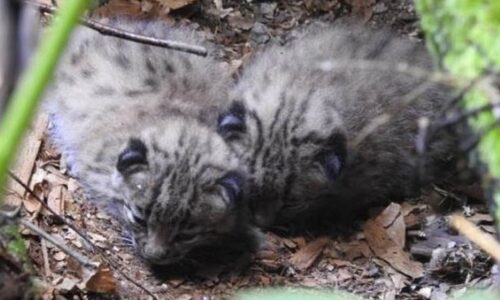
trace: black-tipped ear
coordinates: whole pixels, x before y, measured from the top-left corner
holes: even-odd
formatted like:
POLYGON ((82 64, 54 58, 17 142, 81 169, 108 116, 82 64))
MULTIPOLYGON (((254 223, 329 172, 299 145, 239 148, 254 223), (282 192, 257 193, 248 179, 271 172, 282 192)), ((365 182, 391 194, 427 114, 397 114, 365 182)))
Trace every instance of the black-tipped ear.
POLYGON ((225 190, 231 203, 239 200, 242 196, 243 187, 244 183, 244 178, 242 175, 235 172, 231 172, 221 179, 219 183, 225 190))
POLYGON ((217 132, 225 138, 228 138, 234 136, 234 134, 245 132, 246 128, 245 121, 245 109, 243 105, 238 102, 234 102, 229 111, 219 116, 217 126, 217 132))
POLYGON ((343 166, 343 159, 336 153, 334 152, 330 152, 332 153, 327 154, 325 158, 325 167, 326 173, 329 179, 333 180, 337 178, 340 174, 342 170, 343 166))
POLYGON ((147 165, 147 149, 144 143, 139 139, 135 138, 131 138, 126 148, 120 153, 116 167, 120 173, 124 173, 130 170, 132 167, 140 165, 147 165))
POLYGON ((346 143, 346 139, 343 134, 335 133, 329 140, 327 147, 327 151, 323 152, 322 158, 325 172, 327 176, 330 180, 335 180, 341 173, 344 167, 346 160, 347 152, 346 143))

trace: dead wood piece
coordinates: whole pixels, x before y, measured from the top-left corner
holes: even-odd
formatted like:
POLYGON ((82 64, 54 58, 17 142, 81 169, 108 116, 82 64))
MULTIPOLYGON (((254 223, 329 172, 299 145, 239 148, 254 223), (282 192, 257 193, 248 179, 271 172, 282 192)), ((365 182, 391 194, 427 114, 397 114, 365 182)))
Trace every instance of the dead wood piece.
POLYGON ((495 259, 496 261, 500 263, 500 243, 491 235, 485 233, 481 230, 475 225, 462 216, 458 215, 452 215, 449 220, 449 224, 466 237, 495 259))
POLYGON ((324 238, 319 238, 311 242, 294 254, 290 259, 290 263, 299 271, 303 271, 309 268, 315 262, 329 242, 330 239, 323 237, 324 238))

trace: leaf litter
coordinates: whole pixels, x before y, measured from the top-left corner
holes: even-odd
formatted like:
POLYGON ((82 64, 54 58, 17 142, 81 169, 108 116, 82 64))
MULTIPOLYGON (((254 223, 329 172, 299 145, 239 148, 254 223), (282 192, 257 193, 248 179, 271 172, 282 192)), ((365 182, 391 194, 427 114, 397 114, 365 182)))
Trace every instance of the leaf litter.
MULTIPOLYGON (((435 212, 427 202, 429 194, 400 204, 392 203, 371 216, 355 234, 339 237, 302 235, 292 236, 266 233, 266 246, 242 267, 221 265, 195 274, 173 275, 167 278, 156 277, 134 254, 133 250, 121 243, 120 228, 116 221, 86 201, 76 180, 68 176, 65 164, 46 136, 46 116, 41 116, 28 136, 20 155, 21 166, 13 171, 36 192, 57 213, 65 216, 118 264, 121 271, 162 299, 215 299, 228 298, 241 288, 288 285, 294 287, 333 288, 348 291, 366 297, 390 299, 445 299, 453 291, 491 284, 491 259, 464 239, 457 237, 444 221, 445 216, 435 212)), ((116 14, 142 19, 157 18, 171 25, 186 26, 195 29, 219 47, 215 52, 233 68, 235 77, 247 65, 254 53, 270 42, 286 42, 296 27, 315 19, 328 22, 355 19, 370 26, 382 24, 396 29, 399 33, 414 36, 418 33, 417 23, 407 16, 415 13, 411 1, 385 1, 333 0, 327 1, 305 0, 255 2, 247 1, 146 0, 140 1, 113 0, 93 13, 97 16, 106 17, 116 14)), ((96 269, 85 268, 71 257, 31 234, 23 235, 28 248, 44 299, 54 299, 60 296, 97 294, 120 297, 124 299, 146 299, 147 295, 115 270, 102 262, 96 269), (47 263, 43 260, 42 248, 45 248, 47 263)), ((46 211, 21 188, 11 183, 9 201, 17 205, 24 204, 23 217, 37 222, 39 226, 89 258, 100 260, 92 248, 65 225, 52 221, 50 212, 46 211)), ((483 203, 476 203, 468 218, 489 234, 493 234, 493 223, 483 203)), ((482 198, 481 194, 476 192, 475 197, 482 198)))

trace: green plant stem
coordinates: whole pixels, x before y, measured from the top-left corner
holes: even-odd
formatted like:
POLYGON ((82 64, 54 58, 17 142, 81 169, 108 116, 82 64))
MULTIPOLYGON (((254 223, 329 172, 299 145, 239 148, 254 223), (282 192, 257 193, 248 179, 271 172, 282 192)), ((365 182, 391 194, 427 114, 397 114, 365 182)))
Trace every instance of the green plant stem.
POLYGON ((30 66, 24 74, 11 97, 9 104, 1 122, 0 131, 0 186, 4 185, 8 168, 15 155, 16 151, 26 129, 30 122, 37 107, 38 100, 43 92, 45 87, 52 77, 55 68, 59 57, 65 46, 71 32, 82 14, 89 4, 89 0, 67 0, 62 3, 59 13, 54 19, 52 24, 42 41, 40 47, 34 57, 30 66))

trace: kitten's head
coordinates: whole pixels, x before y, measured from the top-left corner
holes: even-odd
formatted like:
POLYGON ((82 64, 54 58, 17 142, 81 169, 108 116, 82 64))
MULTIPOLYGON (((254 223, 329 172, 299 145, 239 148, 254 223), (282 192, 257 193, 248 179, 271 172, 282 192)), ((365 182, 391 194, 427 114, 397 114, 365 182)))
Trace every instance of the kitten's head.
POLYGON ((120 217, 132 234, 135 246, 139 254, 148 262, 155 265, 171 264, 181 260, 200 247, 214 244, 240 231, 244 233, 246 224, 243 194, 245 169, 241 167, 235 155, 218 135, 209 129, 194 123, 187 125, 180 122, 170 122, 165 126, 156 126, 144 131, 140 135, 131 137, 116 158, 116 169, 113 176, 113 187, 120 195, 122 202, 119 207, 120 217))
POLYGON ((219 117, 218 130, 232 148, 239 153, 249 168, 249 185, 248 194, 255 220, 261 226, 268 226, 274 223, 278 213, 292 217, 304 211, 304 206, 313 205, 311 191, 318 193, 331 187, 341 174, 346 158, 346 140, 342 122, 337 112, 329 103, 320 90, 311 93, 288 95, 286 89, 279 90, 279 84, 262 91, 253 90, 235 93, 234 99, 241 99, 234 102, 228 111, 219 117), (318 101, 311 102, 304 100, 313 97, 318 101))

